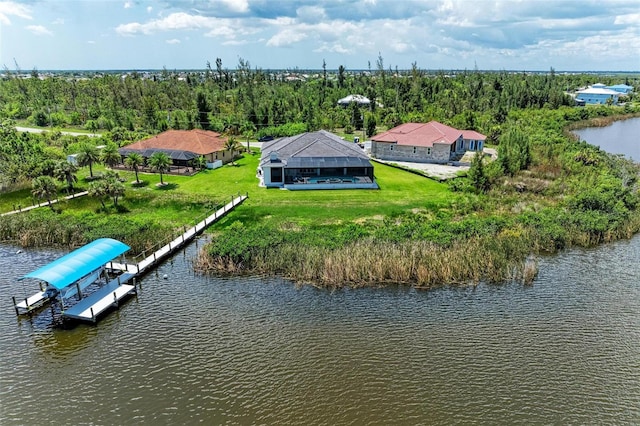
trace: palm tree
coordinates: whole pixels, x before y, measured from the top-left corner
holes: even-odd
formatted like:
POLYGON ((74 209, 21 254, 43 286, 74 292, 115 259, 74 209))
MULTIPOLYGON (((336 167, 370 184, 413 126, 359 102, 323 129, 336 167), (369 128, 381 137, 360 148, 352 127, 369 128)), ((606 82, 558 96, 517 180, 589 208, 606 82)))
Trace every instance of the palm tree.
POLYGON ((73 191, 73 186, 78 180, 75 174, 77 171, 77 167, 73 164, 64 160, 60 160, 56 165, 54 169, 54 174, 57 179, 62 182, 66 182, 67 186, 67 192, 70 193, 73 191))
POLYGON ((125 160, 125 165, 132 168, 134 170, 136 178, 136 183, 140 183, 138 176, 138 167, 143 164, 144 160, 141 154, 134 152, 129 154, 125 160))
POLYGON ((97 198, 100 202, 103 208, 107 208, 104 203, 104 198, 107 194, 107 188, 105 180, 97 180, 89 184, 88 191, 89 196, 97 198))
POLYGON ((252 122, 244 122, 242 126, 241 127, 241 131, 247 140, 247 149, 246 147, 247 152, 250 152, 250 144, 249 140, 254 137, 256 129, 252 122))
POLYGON ((93 163, 98 162, 100 158, 99 152, 95 146, 89 143, 85 143, 81 145, 80 150, 77 157, 78 164, 82 166, 89 166, 90 170, 90 177, 93 178, 92 167, 93 163))
POLYGON ((206 168, 207 162, 206 158, 203 156, 199 156, 194 159, 193 162, 194 167, 198 168, 200 170, 204 170, 202 169, 206 168))
POLYGON ((125 188, 123 184, 118 180, 117 176, 111 176, 105 179, 104 178, 105 188, 105 195, 112 197, 114 203, 114 207, 118 207, 118 199, 120 196, 124 196, 125 192, 125 188))
POLYGON ((223 148, 231 153, 232 165, 235 165, 235 152, 240 150, 243 148, 242 147, 233 136, 230 136, 225 142, 224 146, 225 147, 223 148))
POLYGON ((170 157, 164 152, 158 151, 151 155, 149 159, 149 164, 152 169, 158 171, 160 174, 160 184, 164 186, 163 177, 163 172, 167 171, 171 163, 170 157))
POLYGON ((114 142, 109 142, 102 150, 100 157, 100 161, 109 167, 112 167, 117 164, 121 162, 121 156, 118 151, 118 147, 114 142))
POLYGON ((56 194, 57 190, 55 182, 50 176, 40 176, 33 179, 32 184, 32 193, 36 198, 41 199, 46 199, 50 208, 52 208, 51 201, 52 196, 56 194))

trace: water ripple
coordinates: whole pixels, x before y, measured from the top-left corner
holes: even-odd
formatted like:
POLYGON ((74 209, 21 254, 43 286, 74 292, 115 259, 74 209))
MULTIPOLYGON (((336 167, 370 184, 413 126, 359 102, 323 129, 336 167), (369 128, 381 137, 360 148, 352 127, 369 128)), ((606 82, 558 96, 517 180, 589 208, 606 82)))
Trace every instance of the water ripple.
MULTIPOLYGON (((194 275, 189 267, 196 250, 193 245, 142 279, 139 294, 95 326, 80 325, 66 330, 50 326, 55 313, 46 312, 32 320, 15 320, 9 298, 18 288, 14 282, 0 281, 0 332, 7 337, 0 342, 0 424, 120 424, 124 423, 311 424, 589 423, 640 423, 640 238, 588 250, 575 250, 542 260, 538 280, 531 286, 509 285, 443 289, 424 292, 399 287, 389 289, 326 291, 306 287, 299 289, 279 279, 216 279, 194 275)), ((29 252, 17 259, 12 248, 0 245, 0 266, 16 277, 60 255, 56 251, 29 252)))

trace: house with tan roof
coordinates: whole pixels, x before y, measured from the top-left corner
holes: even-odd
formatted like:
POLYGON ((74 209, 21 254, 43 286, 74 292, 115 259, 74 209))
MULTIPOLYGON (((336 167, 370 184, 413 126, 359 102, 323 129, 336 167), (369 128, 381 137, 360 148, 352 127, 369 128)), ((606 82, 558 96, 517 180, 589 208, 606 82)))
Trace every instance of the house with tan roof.
POLYGON ((394 161, 446 163, 458 159, 467 151, 482 151, 487 137, 473 130, 459 130, 435 121, 425 123, 406 123, 379 134, 371 137, 371 156, 378 159, 394 161))
POLYGON ((160 151, 169 155, 174 166, 190 166, 195 158, 202 156, 206 159, 208 168, 214 168, 230 161, 238 155, 238 151, 230 152, 224 148, 227 138, 216 132, 195 129, 193 130, 169 130, 152 137, 127 145, 119 149, 120 155, 125 156, 133 152, 140 153, 146 160, 154 153, 160 151))

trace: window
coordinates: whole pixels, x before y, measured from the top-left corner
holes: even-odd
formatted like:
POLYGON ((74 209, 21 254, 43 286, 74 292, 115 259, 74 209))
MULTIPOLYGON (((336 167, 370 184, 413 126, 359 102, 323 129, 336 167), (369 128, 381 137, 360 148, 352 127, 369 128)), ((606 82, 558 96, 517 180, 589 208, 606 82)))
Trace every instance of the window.
POLYGON ((470 140, 469 145, 469 150, 473 151, 474 150, 475 150, 476 141, 474 140, 470 140))
POLYGON ((416 154, 417 150, 417 149, 414 145, 413 149, 413 153, 416 154))
POLYGON ((394 150, 394 146, 392 143, 389 147, 389 150, 392 151, 394 150))
POLYGON ((427 148, 427 155, 430 156, 431 154, 431 148, 429 148, 431 147, 427 148))
POLYGON ((280 167, 276 168, 272 168, 271 171, 271 182, 278 183, 282 182, 283 180, 283 169, 280 167))

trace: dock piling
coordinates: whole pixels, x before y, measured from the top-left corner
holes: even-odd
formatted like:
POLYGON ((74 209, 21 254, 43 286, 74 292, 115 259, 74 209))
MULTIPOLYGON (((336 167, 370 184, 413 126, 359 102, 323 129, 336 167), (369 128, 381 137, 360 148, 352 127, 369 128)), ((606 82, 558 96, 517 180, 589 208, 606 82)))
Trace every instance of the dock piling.
POLYGON ((16 312, 16 315, 19 315, 19 309, 18 309, 16 300, 15 296, 12 296, 13 304, 14 304, 14 308, 16 312))

